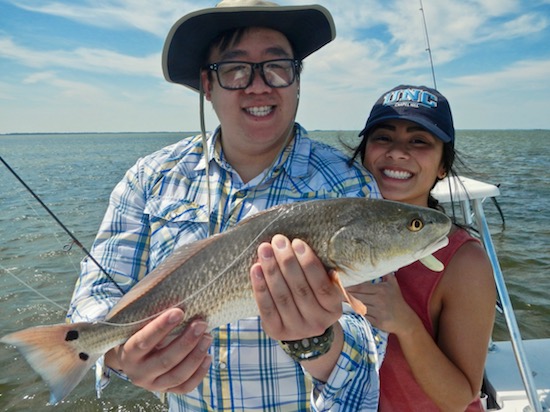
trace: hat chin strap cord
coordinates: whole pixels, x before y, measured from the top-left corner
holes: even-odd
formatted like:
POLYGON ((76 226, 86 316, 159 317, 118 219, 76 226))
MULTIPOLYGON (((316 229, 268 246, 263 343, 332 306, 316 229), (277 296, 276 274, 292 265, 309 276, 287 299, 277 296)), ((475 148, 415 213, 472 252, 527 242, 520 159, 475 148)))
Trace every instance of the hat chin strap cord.
MULTIPOLYGON (((209 150, 205 124, 204 107, 204 90, 202 81, 199 82, 200 118, 200 124, 201 138, 203 146, 203 153, 205 164, 205 170, 207 182, 207 204, 208 226, 208 236, 213 235, 213 228, 210 221, 210 217, 212 212, 211 189, 209 167, 209 160, 208 156, 209 150)), ((270 165, 266 170, 270 170, 287 146, 294 134, 294 125, 298 110, 300 97, 300 92, 298 87, 296 107, 294 114, 294 119, 292 127, 290 127, 284 143, 270 165)), ((263 178, 255 187, 259 187, 266 179, 269 173, 265 172, 263 178)), ((238 201, 242 202, 245 198, 242 198, 238 201)))
POLYGON ((210 190, 211 189, 210 182, 209 164, 208 151, 208 144, 205 125, 204 106, 204 94, 203 83, 201 80, 199 83, 200 109, 200 120, 201 138, 203 146, 203 155, 205 163, 205 168, 207 183, 207 205, 208 227, 208 236, 212 235, 212 226, 210 223, 210 218, 212 211, 211 199, 210 190))

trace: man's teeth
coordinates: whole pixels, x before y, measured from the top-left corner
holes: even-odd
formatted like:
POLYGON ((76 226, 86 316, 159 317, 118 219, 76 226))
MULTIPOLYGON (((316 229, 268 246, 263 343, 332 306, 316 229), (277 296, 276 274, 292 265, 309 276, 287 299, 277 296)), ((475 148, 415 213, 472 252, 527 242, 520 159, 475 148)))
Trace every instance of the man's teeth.
POLYGON ((402 179, 402 180, 410 178, 412 175, 411 173, 404 171, 398 171, 386 169, 383 170, 384 175, 385 175, 391 178, 398 179, 402 179))
POLYGON ((261 117, 266 116, 272 112, 273 108, 273 106, 263 106, 259 107, 250 107, 245 110, 251 115, 261 117))

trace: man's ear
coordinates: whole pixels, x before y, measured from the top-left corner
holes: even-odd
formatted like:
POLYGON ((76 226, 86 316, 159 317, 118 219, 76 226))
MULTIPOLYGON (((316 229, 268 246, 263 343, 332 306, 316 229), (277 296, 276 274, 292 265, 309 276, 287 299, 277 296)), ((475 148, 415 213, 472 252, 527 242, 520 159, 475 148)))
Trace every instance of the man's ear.
POLYGON ((201 80, 204 93, 204 95, 207 101, 211 101, 211 91, 212 85, 209 78, 209 74, 207 70, 202 70, 201 73, 201 80))

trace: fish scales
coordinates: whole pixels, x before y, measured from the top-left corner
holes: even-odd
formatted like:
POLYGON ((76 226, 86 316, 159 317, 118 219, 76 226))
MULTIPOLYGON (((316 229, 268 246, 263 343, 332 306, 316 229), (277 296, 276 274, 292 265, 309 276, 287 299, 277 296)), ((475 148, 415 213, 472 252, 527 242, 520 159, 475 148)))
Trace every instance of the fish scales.
MULTIPOLYGON (((224 304, 232 299, 250 300, 252 291, 249 279, 249 269, 256 259, 256 251, 259 244, 272 238, 274 234, 281 233, 291 238, 301 238, 310 244, 314 249, 319 251, 322 258, 326 255, 326 244, 330 234, 341 223, 341 219, 330 219, 332 212, 338 205, 327 207, 327 213, 321 216, 316 216, 317 224, 311 225, 312 206, 308 202, 291 204, 279 208, 276 214, 262 212, 241 223, 236 230, 229 231, 201 242, 199 247, 195 244, 184 246, 156 269, 160 278, 165 273, 170 273, 163 282, 150 291, 149 305, 144 305, 135 311, 126 310, 120 314, 115 307, 116 316, 109 315, 108 321, 119 323, 134 322, 157 313, 163 309, 157 302, 171 302, 170 306, 177 305, 186 311, 185 321, 200 315, 206 316, 221 312, 224 304)), ((228 316, 227 323, 241 318, 228 316)), ((322 259, 328 267, 335 266, 322 259)), ((244 317, 256 314, 247 312, 244 317)))
POLYGON ((5 336, 0 341, 17 346, 32 366, 50 386, 52 403, 59 402, 74 388, 97 359, 111 348, 122 343, 148 322, 168 308, 179 307, 186 313, 180 329, 197 316, 207 319, 211 328, 258 314, 249 278, 250 267, 257 259, 257 249, 260 243, 268 241, 276 234, 283 234, 292 239, 299 238, 308 243, 317 254, 327 269, 336 269, 344 287, 371 280, 411 263, 446 245, 446 236, 451 227, 450 218, 437 211, 390 201, 359 198, 326 199, 282 205, 256 214, 223 233, 180 247, 125 295, 109 313, 104 322, 34 327, 5 336), (52 368, 54 363, 61 365, 56 369, 52 368))
MULTIPOLYGON (((361 231, 358 236, 369 235, 369 232, 380 235, 381 231, 374 218, 387 211, 386 202, 363 200, 352 202, 347 199, 329 200, 323 208, 324 214, 318 213, 320 207, 318 202, 293 203, 279 207, 276 213, 261 212, 240 224, 237 229, 213 237, 197 245, 185 246, 157 269, 158 277, 163 277, 164 273, 170 273, 163 281, 150 290, 148 299, 149 305, 136 301, 136 311, 126 310, 122 313, 116 308, 112 311, 119 316, 109 315, 107 320, 114 323, 136 322, 160 312, 168 307, 179 306, 186 311, 184 323, 198 316, 202 316, 208 319, 217 314, 216 319, 223 319, 210 325, 214 327, 257 314, 252 296, 252 290, 249 279, 249 269, 256 260, 256 251, 260 243, 268 241, 277 233, 282 233, 291 239, 299 238, 305 241, 315 250, 327 268, 336 268, 336 261, 330 259, 328 249, 333 234, 347 227, 355 221, 362 222, 369 222, 369 226, 361 224, 361 231), (239 313, 234 314, 223 308, 229 303, 234 300, 244 303, 248 302, 239 313)), ((375 240, 369 246, 366 241, 360 245, 359 252, 367 252, 367 247, 372 250, 376 245, 375 240)), ((346 247, 341 250, 347 253, 357 249, 346 247)), ((393 227, 394 235, 401 230, 397 227, 393 227)), ((395 211, 401 215, 404 207, 395 211)), ((404 223, 410 222, 402 217, 404 223)), ((369 253, 372 260, 373 254, 369 253)))

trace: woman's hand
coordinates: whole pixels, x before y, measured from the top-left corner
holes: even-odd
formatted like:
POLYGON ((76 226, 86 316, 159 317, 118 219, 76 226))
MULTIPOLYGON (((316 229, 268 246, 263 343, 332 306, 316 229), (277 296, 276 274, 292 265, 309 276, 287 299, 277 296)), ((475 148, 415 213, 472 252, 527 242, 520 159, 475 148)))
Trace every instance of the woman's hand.
POLYGON ((170 309, 152 321, 132 336, 124 344, 110 350, 105 356, 105 364, 111 368, 124 373, 134 384, 150 391, 169 392, 180 394, 187 393, 196 388, 205 376, 211 363, 211 359, 207 352, 212 340, 211 336, 205 333, 208 324, 201 320, 195 320, 179 335, 169 335, 183 319, 183 311, 179 309, 170 309))
POLYGON ((404 300, 398 283, 394 275, 390 274, 383 277, 382 282, 378 283, 367 282, 347 288, 345 289, 367 306, 367 313, 365 317, 370 321, 372 325, 387 332, 396 334, 403 333, 415 323, 413 319, 418 319, 414 312, 404 300))

